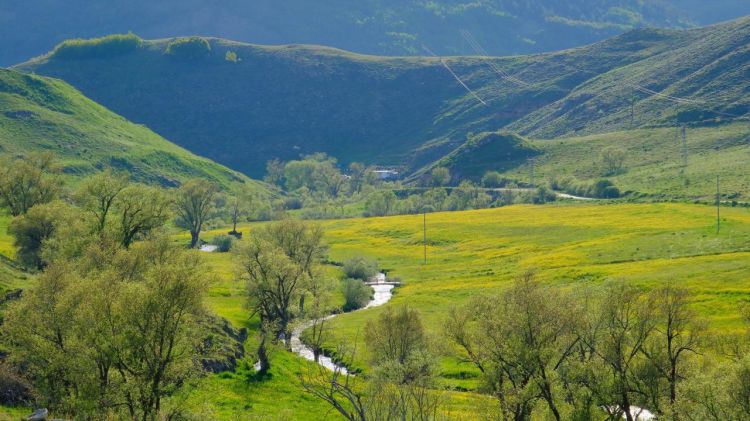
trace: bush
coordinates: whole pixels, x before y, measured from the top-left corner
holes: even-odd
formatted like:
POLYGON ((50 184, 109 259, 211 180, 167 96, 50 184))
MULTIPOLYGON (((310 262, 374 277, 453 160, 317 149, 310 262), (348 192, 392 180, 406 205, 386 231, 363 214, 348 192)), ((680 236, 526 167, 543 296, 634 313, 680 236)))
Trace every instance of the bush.
POLYGON ((506 185, 507 181, 499 172, 495 171, 490 171, 483 176, 481 180, 482 185, 487 188, 500 188, 506 185))
POLYGON ((218 235, 213 239, 212 244, 218 247, 217 251, 225 253, 230 251, 232 247, 233 243, 233 237, 228 235, 218 235))
POLYGON ((284 199, 284 202, 283 206, 285 210, 297 210, 302 208, 303 206, 303 200, 298 197, 288 197, 284 199))
POLYGON ((78 59, 99 58, 105 58, 120 55, 134 51, 142 46, 143 40, 133 33, 111 35, 99 38, 67 40, 56 46, 50 55, 54 58, 72 60, 78 59))
POLYGON ((611 181, 606 179, 602 179, 594 183, 590 190, 590 196, 597 198, 618 198, 620 195, 620 191, 611 181))
POLYGON ((344 262, 343 268, 345 275, 349 278, 357 279, 365 281, 374 276, 379 272, 379 267, 376 261, 359 256, 349 259, 344 262))
POLYGON ((373 290, 368 285, 357 279, 344 279, 343 290, 345 299, 345 303, 342 309, 346 312, 353 311, 365 307, 371 299, 373 290))
POLYGON ((181 58, 190 59, 194 59, 207 56, 211 51, 211 47, 208 41, 202 37, 177 38, 169 42, 169 43, 165 51, 166 54, 181 58))

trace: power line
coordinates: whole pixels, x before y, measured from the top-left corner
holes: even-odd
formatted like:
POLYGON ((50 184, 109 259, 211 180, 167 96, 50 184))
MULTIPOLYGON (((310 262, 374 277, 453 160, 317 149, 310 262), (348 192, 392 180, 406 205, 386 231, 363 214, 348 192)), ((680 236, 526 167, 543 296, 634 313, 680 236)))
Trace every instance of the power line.
POLYGON ((451 68, 443 58, 439 57, 434 53, 430 49, 423 45, 422 47, 429 53, 435 57, 439 59, 440 62, 443 66, 455 79, 459 84, 484 106, 489 105, 471 89, 467 86, 451 68))
MULTIPOLYGON (((487 60, 486 63, 491 69, 503 79, 523 87, 528 87, 532 85, 511 75, 500 68, 497 64, 490 60, 487 60)), ((468 30, 461 30, 461 35, 477 54, 487 57, 490 57, 488 53, 468 30)))

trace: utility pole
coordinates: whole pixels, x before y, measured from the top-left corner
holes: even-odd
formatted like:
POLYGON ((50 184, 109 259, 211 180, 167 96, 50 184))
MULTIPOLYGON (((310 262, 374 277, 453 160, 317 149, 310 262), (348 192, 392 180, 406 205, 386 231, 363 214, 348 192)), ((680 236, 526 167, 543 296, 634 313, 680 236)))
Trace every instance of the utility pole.
POLYGON ((426 210, 424 210, 423 217, 423 239, 424 259, 424 263, 426 266, 427 262, 427 241, 426 226, 427 228, 426 221, 426 214, 427 214, 426 210))
POLYGON ((720 217, 721 217, 720 207, 721 203, 720 190, 720 176, 717 175, 717 191, 716 195, 717 217, 717 234, 721 233, 720 232, 721 221, 720 217))

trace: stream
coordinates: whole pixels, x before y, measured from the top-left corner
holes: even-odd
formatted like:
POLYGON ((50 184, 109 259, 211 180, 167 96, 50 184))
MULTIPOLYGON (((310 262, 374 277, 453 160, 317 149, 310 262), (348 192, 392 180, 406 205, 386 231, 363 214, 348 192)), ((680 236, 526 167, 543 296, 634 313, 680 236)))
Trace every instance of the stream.
MULTIPOLYGON (((375 282, 370 285, 374 291, 372 300, 363 308, 357 311, 379 306, 386 304, 393 296, 392 291, 395 285, 391 284, 386 284, 386 276, 382 273, 375 276, 375 282)), ((310 321, 293 330, 291 340, 291 346, 292 352, 310 361, 314 361, 314 354, 313 350, 302 342, 300 338, 303 331, 313 326, 314 321, 310 321)), ((348 373, 345 367, 338 365, 329 357, 324 355, 319 356, 318 364, 332 371, 337 370, 344 374, 348 373)), ((327 321, 337 316, 331 315, 324 318, 323 321, 327 321)))

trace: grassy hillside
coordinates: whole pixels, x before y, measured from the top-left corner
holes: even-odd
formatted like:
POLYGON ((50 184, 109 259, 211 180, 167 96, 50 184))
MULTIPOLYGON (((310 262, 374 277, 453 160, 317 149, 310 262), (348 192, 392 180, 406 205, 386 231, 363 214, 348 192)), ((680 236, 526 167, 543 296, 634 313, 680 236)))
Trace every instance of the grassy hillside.
POLYGON ((460 179, 469 179, 477 182, 487 171, 508 171, 524 164, 527 159, 539 155, 541 151, 525 139, 511 132, 486 132, 471 137, 463 144, 443 158, 417 172, 414 177, 418 177, 422 173, 436 167, 444 167, 449 169, 451 175, 460 179))
POLYGON ((334 46, 364 53, 389 55, 420 54, 422 42, 442 54, 468 54, 473 52, 461 35, 461 30, 470 29, 492 54, 500 55, 542 52, 583 45, 637 27, 684 27, 694 24, 706 24, 750 14, 750 6, 742 0, 719 0, 708 3, 694 0, 639 1, 633 0, 535 0, 531 1, 487 0, 471 2, 454 1, 380 0, 361 2, 334 0, 315 2, 292 0, 282 4, 271 0, 258 0, 251 2, 230 1, 209 3, 193 0, 150 2, 142 0, 111 2, 104 7, 99 3, 81 0, 63 2, 47 0, 29 0, 21 2, 3 2, 0 6, 0 65, 10 65, 41 54, 65 38, 101 36, 107 33, 133 31, 151 38, 190 34, 200 34, 268 44, 306 43, 334 46))
MULTIPOLYGON (((559 181, 571 177, 578 180, 591 182, 606 175, 606 168, 602 156, 605 151, 615 149, 624 154, 623 170, 609 177, 623 192, 636 192, 657 198, 698 199, 714 201, 716 193, 716 177, 721 176, 722 201, 750 202, 750 180, 746 177, 750 170, 750 126, 745 122, 714 127, 686 128, 686 148, 682 146, 681 131, 675 128, 642 129, 594 135, 568 137, 554 140, 531 141, 542 153, 535 162, 535 174, 537 181, 555 180, 559 181), (687 156, 686 166, 683 156, 687 156)), ((530 170, 526 162, 506 173, 508 177, 525 181, 529 180, 530 170)))
POLYGON ((132 123, 88 99, 79 92, 62 81, 0 69, 0 153, 15 155, 38 151, 49 151, 54 153, 63 164, 65 174, 71 177, 86 175, 107 167, 125 171, 135 180, 165 186, 174 186, 187 178, 198 177, 210 179, 228 189, 245 182, 259 190, 265 189, 262 185, 207 159, 198 157, 164 139, 143 126, 132 123))
POLYGON ((684 31, 638 30, 590 46, 548 54, 499 58, 455 57, 446 59, 446 63, 477 96, 467 92, 437 58, 388 58, 358 55, 322 47, 296 46, 265 47, 214 39, 199 43, 197 53, 168 54, 170 40, 144 41, 125 51, 111 39, 69 43, 49 55, 18 67, 22 70, 64 79, 93 99, 129 119, 143 124, 192 151, 255 177, 264 172, 264 162, 271 158, 292 159, 301 154, 324 151, 346 164, 354 160, 415 170, 448 154, 464 142, 468 134, 507 128, 529 138, 549 138, 584 133, 602 133, 640 127, 659 127, 685 123, 694 126, 714 125, 737 119, 750 110, 746 92, 750 87, 749 18, 713 27, 684 31))

